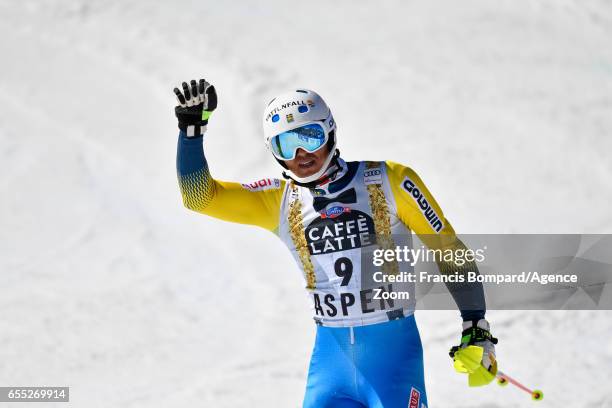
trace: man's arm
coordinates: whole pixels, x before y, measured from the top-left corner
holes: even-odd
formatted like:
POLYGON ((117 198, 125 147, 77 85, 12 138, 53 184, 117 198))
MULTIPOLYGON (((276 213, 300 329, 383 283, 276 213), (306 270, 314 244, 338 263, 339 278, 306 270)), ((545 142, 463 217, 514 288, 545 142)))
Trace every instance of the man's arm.
MULTIPOLYGON (((491 335, 488 321, 484 319, 486 307, 483 287, 481 283, 464 283, 446 283, 461 313, 463 320, 460 346, 452 347, 449 354, 453 359, 454 368, 458 372, 468 374, 468 385, 473 386, 486 385, 494 379, 497 372, 497 365, 495 351, 496 338, 491 335)), ((466 249, 465 245, 457 238, 452 227, 443 214, 442 210, 417 174, 411 169, 393 162, 387 162, 388 173, 400 220, 409 228, 414 231, 429 248, 445 250, 450 249, 454 251, 466 249)), ((465 276, 468 271, 478 272, 476 262, 467 262, 461 266, 453 262, 437 261, 441 274, 459 274, 465 276)))
POLYGON ((190 85, 183 83, 183 91, 175 89, 179 105, 175 109, 179 122, 179 137, 177 149, 177 169, 179 184, 185 207, 204 214, 227 221, 260 226, 274 232, 278 227, 281 202, 284 182, 277 179, 269 179, 254 185, 243 185, 238 183, 218 181, 211 176, 203 147, 203 137, 210 117, 217 104, 217 96, 214 87, 202 79, 198 85, 194 80, 190 85))
MULTIPOLYGON (((414 231, 425 244, 431 249, 451 250, 455 251, 468 249, 456 236, 454 229, 444 215, 440 207, 418 175, 411 169, 400 164, 392 162, 386 162, 388 175, 396 204, 399 218, 410 230, 414 231)), ((446 285, 457 305, 464 321, 477 321, 485 317, 486 306, 483 287, 481 283, 447 283, 446 285)), ((445 262, 439 259, 438 264, 441 274, 453 274, 466 275, 468 271, 479 272, 475 262, 467 262, 460 266, 452 262, 445 262)))
POLYGON ((210 173, 203 149, 203 137, 188 138, 182 130, 179 135, 177 153, 177 169, 179 184, 185 207, 194 211, 227 221, 245 224, 256 225, 274 231, 278 228, 280 211, 280 203, 285 182, 277 179, 267 179, 259 185, 243 185, 238 183, 215 180, 210 173))

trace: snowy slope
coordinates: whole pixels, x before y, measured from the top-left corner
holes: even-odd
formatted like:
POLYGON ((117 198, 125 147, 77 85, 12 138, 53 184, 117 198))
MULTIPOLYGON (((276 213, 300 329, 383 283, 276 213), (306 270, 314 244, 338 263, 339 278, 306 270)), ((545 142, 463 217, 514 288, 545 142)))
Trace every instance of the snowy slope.
MULTIPOLYGON (((51 2, 0 0, 0 253, 0 385, 71 385, 71 407, 263 406, 288 407, 300 406, 314 329, 296 266, 280 242, 266 231, 221 222, 187 212, 181 205, 174 169, 176 134, 171 88, 183 79, 206 76, 219 90, 220 105, 211 122, 205 143, 213 174, 222 179, 249 181, 279 173, 261 141, 260 115, 267 100, 277 92, 302 85, 319 91, 334 109, 341 151, 347 159, 390 159, 413 166, 424 179, 459 232, 610 233, 612 229, 609 151, 612 147, 612 3, 579 0, 378 2, 237 2, 180 1, 176 2, 56 0, 51 2)), ((603 378, 612 376, 611 314, 607 312, 492 312, 488 314, 500 342, 498 353, 502 369, 544 390, 546 398, 539 406, 612 407, 612 394, 603 378)), ((432 407, 524 407, 530 400, 511 388, 470 389, 451 368, 446 350, 458 340, 459 322, 456 311, 418 313, 424 343, 429 400, 432 407)))

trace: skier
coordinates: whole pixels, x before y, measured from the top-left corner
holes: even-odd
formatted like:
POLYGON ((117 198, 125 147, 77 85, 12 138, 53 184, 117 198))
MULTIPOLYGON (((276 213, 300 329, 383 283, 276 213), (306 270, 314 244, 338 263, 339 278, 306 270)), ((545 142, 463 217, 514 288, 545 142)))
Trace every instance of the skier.
MULTIPOLYGON (((217 96, 214 86, 203 80, 182 84, 182 90, 174 88, 179 105, 175 108, 179 129, 177 160, 178 177, 184 205, 189 209, 227 221, 260 226, 273 232, 286 244, 301 269, 313 308, 317 332, 310 363, 303 407, 396 407, 427 408, 422 347, 414 316, 414 299, 394 300, 374 300, 375 285, 369 282, 361 257, 363 250, 376 244, 381 247, 400 244, 411 245, 411 230, 432 248, 464 248, 439 206, 416 173, 411 169, 395 162, 347 162, 342 159, 337 148, 336 124, 326 103, 316 92, 300 88, 277 96, 265 108, 263 123, 265 144, 282 167, 284 179, 271 178, 248 184, 219 181, 211 177, 203 149, 203 137, 211 115, 217 106, 217 96)), ((460 345, 451 349, 456 371, 468 373, 470 385, 482 385, 490 382, 496 375, 495 344, 485 317, 485 305, 482 285, 449 284, 448 287, 461 313, 463 328, 460 345), (461 352, 470 349, 479 350, 475 365, 461 359, 461 352)), ((451 262, 437 262, 442 275, 477 270, 474 262, 459 266, 451 262)), ((387 264, 386 270, 410 270, 410 264, 399 261, 387 264)), ((381 284, 380 291, 395 291, 399 287, 413 294, 415 289, 397 284, 392 288, 381 284)))

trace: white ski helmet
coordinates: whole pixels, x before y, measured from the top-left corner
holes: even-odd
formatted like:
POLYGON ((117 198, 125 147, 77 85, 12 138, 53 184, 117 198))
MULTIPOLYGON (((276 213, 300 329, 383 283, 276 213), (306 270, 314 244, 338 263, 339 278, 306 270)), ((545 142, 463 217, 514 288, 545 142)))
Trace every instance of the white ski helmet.
POLYGON ((322 98, 316 92, 305 89, 298 89, 277 96, 269 102, 264 112, 263 118, 264 140, 267 148, 271 150, 277 160, 285 169, 285 175, 299 183, 310 183, 315 181, 323 175, 336 155, 336 139, 335 135, 336 125, 330 109, 322 98), (288 169, 284 161, 289 159, 278 157, 271 145, 272 139, 278 135, 308 125, 320 125, 323 129, 325 136, 325 140, 323 144, 328 146, 329 153, 321 169, 311 176, 300 178, 288 169))

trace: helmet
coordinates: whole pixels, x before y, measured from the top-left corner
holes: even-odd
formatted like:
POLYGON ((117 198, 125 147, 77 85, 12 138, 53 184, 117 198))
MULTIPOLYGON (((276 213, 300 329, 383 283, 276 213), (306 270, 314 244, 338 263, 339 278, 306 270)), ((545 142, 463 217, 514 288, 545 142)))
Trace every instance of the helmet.
POLYGON ((300 89, 279 95, 270 101, 264 112, 263 118, 264 140, 266 147, 272 151, 280 165, 286 169, 284 175, 299 183, 310 183, 315 181, 323 175, 336 155, 336 140, 335 135, 336 125, 330 110, 326 103, 316 92, 305 89, 300 89), (299 177, 288 169, 283 159, 278 157, 272 147, 271 141, 276 135, 309 125, 320 125, 323 130, 329 153, 321 169, 311 176, 305 177, 299 177))

